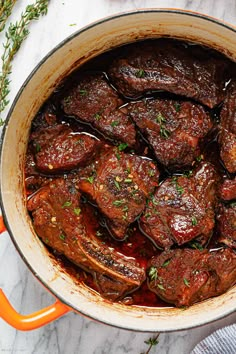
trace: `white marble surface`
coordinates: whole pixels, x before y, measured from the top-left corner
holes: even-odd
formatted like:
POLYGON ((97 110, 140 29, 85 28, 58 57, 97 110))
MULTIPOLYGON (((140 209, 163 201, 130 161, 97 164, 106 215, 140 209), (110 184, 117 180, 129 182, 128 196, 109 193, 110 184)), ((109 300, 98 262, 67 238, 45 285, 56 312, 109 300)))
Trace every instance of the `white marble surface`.
MULTIPOLYGON (((34 67, 43 57, 46 53, 66 37, 87 24, 93 21, 118 12, 140 8, 163 7, 182 8, 202 12, 236 25, 236 0, 155 0, 51 0, 47 16, 32 24, 30 28, 30 35, 15 58, 11 79, 11 89, 10 100, 12 101, 22 83, 34 67)), ((74 353, 87 354, 121 354, 125 353, 136 354, 145 353, 149 347, 144 343, 152 334, 125 331, 94 322, 74 313, 70 313, 45 327, 29 332, 23 332, 17 331, 0 320, 0 353, 50 353, 54 354, 61 353, 70 354, 74 353)), ((48 305, 54 301, 52 297, 39 283, 30 272, 16 251, 9 236, 6 232, 0 236, 0 285, 16 309, 21 313, 26 314, 48 305)), ((150 353, 169 354, 188 354, 196 343, 216 329, 236 321, 236 313, 226 318, 211 324, 198 328, 186 331, 160 334, 160 343, 152 349, 150 353)), ((17 19, 24 6, 34 0, 18 0, 13 13, 11 20, 17 19)), ((1 34, 0 40, 2 44, 3 38, 1 34)))

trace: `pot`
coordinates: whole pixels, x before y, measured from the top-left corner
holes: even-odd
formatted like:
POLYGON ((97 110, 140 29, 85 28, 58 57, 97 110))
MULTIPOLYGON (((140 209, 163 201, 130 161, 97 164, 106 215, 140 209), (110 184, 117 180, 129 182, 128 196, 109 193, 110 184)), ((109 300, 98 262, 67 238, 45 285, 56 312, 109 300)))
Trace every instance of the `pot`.
POLYGON ((127 306, 117 303, 112 303, 102 298, 97 293, 83 285, 79 285, 56 263, 35 233, 30 219, 26 209, 26 201, 24 195, 24 182, 23 167, 31 121, 43 103, 50 95, 62 79, 84 63, 95 56, 114 47, 141 39, 165 36, 196 42, 213 48, 223 53, 232 59, 236 60, 236 29, 215 19, 195 13, 179 10, 167 10, 150 9, 116 15, 87 26, 64 41, 46 56, 31 74, 23 85, 12 106, 5 125, 1 149, 1 166, 0 170, 1 188, 1 205, 5 224, 14 244, 25 262, 33 273, 41 282, 56 298, 56 303, 36 313, 26 316, 22 316, 16 313, 9 303, 2 291, 0 291, 0 316, 10 324, 18 329, 27 330, 39 327, 55 319, 69 311, 74 311, 107 324, 127 329, 139 331, 169 331, 182 330, 201 325, 221 318, 236 310, 236 287, 230 289, 227 293, 192 306, 186 310, 174 308, 153 308, 133 306, 127 306))

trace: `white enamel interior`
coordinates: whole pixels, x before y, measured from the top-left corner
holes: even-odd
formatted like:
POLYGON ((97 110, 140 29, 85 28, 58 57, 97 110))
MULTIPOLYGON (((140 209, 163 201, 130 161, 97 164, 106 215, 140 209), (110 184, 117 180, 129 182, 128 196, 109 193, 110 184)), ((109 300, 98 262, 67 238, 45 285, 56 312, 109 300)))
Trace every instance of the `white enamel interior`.
POLYGON ((138 12, 120 15, 100 21, 84 29, 68 39, 47 57, 32 74, 19 94, 12 108, 4 134, 1 158, 1 191, 2 205, 6 223, 13 240, 23 258, 34 273, 50 291, 76 311, 100 321, 123 328, 144 331, 166 331, 190 328, 218 319, 236 310, 236 286, 223 295, 195 305, 185 310, 169 308, 163 309, 153 308, 129 307, 109 302, 103 299, 99 295, 85 287, 76 285, 70 276, 64 273, 60 267, 49 256, 45 248, 35 235, 29 218, 26 211, 23 189, 23 167, 29 130, 32 119, 42 104, 48 97, 63 77, 90 58, 110 48, 139 39, 150 37, 167 36, 190 40, 211 46, 225 53, 232 58, 236 59, 236 34, 235 29, 218 22, 210 18, 195 14, 176 10, 147 10, 138 12))

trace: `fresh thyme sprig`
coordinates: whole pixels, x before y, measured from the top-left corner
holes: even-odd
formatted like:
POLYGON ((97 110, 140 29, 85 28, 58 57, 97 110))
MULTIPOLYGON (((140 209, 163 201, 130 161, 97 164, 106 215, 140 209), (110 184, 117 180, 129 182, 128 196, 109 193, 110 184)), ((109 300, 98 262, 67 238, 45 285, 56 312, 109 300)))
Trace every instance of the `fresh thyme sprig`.
MULTIPOLYGON (((5 109, 9 102, 7 99, 7 97, 10 91, 9 86, 10 83, 9 76, 11 74, 12 66, 12 61, 14 57, 20 48, 22 43, 29 33, 28 26, 32 20, 36 20, 42 15, 46 15, 48 7, 49 0, 36 0, 35 4, 28 5, 23 13, 22 13, 19 21, 10 24, 5 34, 6 40, 3 46, 3 54, 1 58, 2 64, 0 75, 0 115, 1 117, 1 112, 5 109)), ((0 127, 5 123, 0 117, 0 127)))
MULTIPOLYGON (((151 350, 154 347, 152 346, 156 346, 159 342, 158 339, 160 335, 160 333, 157 333, 154 337, 150 337, 149 339, 144 341, 145 344, 149 345, 149 347, 145 353, 146 354, 149 354, 151 350)), ((140 353, 143 354, 144 354, 144 353, 140 353)))
POLYGON ((2 32, 5 26, 5 24, 9 16, 11 15, 12 9, 16 2, 16 0, 1 0, 0 3, 0 32, 2 32))

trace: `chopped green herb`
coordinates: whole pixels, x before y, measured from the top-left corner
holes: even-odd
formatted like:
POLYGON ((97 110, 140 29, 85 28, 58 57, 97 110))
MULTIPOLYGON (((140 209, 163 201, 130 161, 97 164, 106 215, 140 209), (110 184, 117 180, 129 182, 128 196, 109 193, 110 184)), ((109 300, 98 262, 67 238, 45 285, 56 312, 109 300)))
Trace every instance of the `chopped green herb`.
POLYGON ((165 289, 161 284, 157 284, 158 288, 164 291, 165 289))
POLYGON ((121 159, 121 155, 118 153, 115 154, 118 161, 119 160, 121 159))
POLYGON ((170 260, 171 259, 167 260, 162 264, 162 267, 167 267, 169 265, 170 261, 170 260))
POLYGON ((98 113, 97 112, 94 116, 97 121, 101 119, 101 115, 98 113))
POLYGON ((40 152, 41 151, 41 147, 39 143, 36 143, 36 153, 40 152))
POLYGON ((168 137, 169 139, 170 133, 171 132, 162 126, 160 126, 160 134, 163 138, 167 139, 168 137))
POLYGON ((71 206, 72 202, 70 201, 66 201, 62 206, 62 208, 68 207, 71 206))
POLYGON ((112 127, 118 126, 120 122, 118 121, 114 121, 112 122, 111 122, 110 126, 111 124, 111 128, 112 127))
POLYGON ((45 243, 49 243, 49 239, 47 237, 45 240, 45 243))
POLYGON ((149 176, 152 177, 155 175, 155 170, 149 170, 148 173, 149 176))
POLYGON ((143 69, 139 69, 135 74, 135 76, 139 78, 143 78, 145 75, 145 71, 143 69))
POLYGON ((176 102, 174 105, 176 112, 179 112, 181 107, 180 103, 176 102))
POLYGON ((128 206, 124 206, 122 210, 123 211, 125 212, 129 210, 128 206))
POLYGON ((178 193, 183 194, 184 190, 184 188, 183 187, 178 185, 177 183, 176 185, 176 189, 178 193))
POLYGON ((201 162, 203 159, 203 155, 200 155, 196 157, 196 161, 199 162, 201 162))
POLYGON ((130 178, 127 178, 123 181, 126 183, 132 183, 134 181, 130 178))
POLYGON ((122 151, 126 149, 128 145, 127 143, 121 143, 120 145, 119 143, 118 150, 121 151, 122 151))
POLYGON ((130 166, 129 168, 128 166, 126 170, 129 175, 131 172, 130 166))
POLYGON ((193 172, 194 171, 190 170, 185 172, 184 173, 183 175, 188 178, 190 178, 192 176, 193 172))
POLYGON ((191 220, 193 226, 196 226, 198 222, 197 221, 196 217, 194 215, 191 220))
POLYGON ((120 185, 118 181, 114 180, 114 183, 117 189, 120 190, 120 185))
POLYGON ((113 205, 118 206, 118 207, 124 204, 125 202, 125 200, 115 200, 113 203, 113 205))
POLYGON ((189 281, 185 278, 183 278, 183 280, 184 284, 188 287, 190 287, 189 281))
POLYGON ((64 99, 64 103, 69 104, 71 103, 72 98, 73 97, 69 96, 64 99))
POLYGON ((81 209, 79 208, 74 208, 74 211, 75 215, 79 216, 81 212, 81 209))
POLYGON ((64 234, 60 234, 59 237, 60 239, 64 241, 66 237, 64 234))
POLYGON ((151 266, 148 273, 151 280, 152 281, 157 279, 158 278, 157 271, 156 267, 152 266, 151 266))
POLYGON ((201 251, 205 248, 202 247, 202 245, 195 241, 190 241, 192 242, 189 242, 190 247, 195 248, 193 249, 197 249, 201 251))
POLYGON ((157 200, 156 201, 155 197, 152 197, 152 202, 154 205, 158 205, 159 204, 157 200))
POLYGON ((176 185, 175 186, 178 193, 183 194, 184 190, 184 188, 178 184, 177 176, 175 176, 172 178, 172 182, 176 185))
POLYGON ((82 89, 80 90, 79 91, 80 95, 84 96, 87 95, 88 91, 87 93, 87 90, 82 89))
POLYGON ((156 118, 157 123, 161 124, 166 121, 165 117, 160 113, 159 112, 156 118))
POLYGON ((91 176, 87 178, 87 181, 92 184, 93 184, 94 178, 94 176, 91 176))
POLYGON ((71 23, 73 24, 69 24, 69 26, 76 26, 78 24, 75 23, 71 23))

